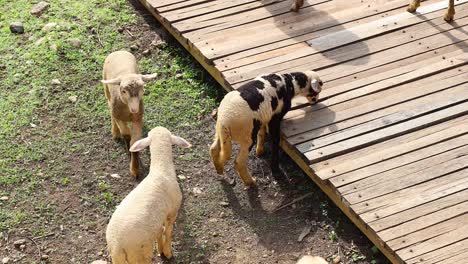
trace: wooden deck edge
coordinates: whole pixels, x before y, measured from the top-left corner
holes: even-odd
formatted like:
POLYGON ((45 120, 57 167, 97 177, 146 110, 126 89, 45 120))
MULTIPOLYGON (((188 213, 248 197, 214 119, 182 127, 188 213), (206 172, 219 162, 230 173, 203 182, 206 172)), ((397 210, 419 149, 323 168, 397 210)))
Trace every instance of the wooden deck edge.
POLYGON ((290 145, 283 136, 280 144, 283 149, 300 167, 320 188, 341 210, 368 238, 373 244, 377 246, 382 253, 393 263, 404 263, 404 261, 399 257, 387 246, 385 242, 381 240, 375 232, 369 228, 363 220, 350 208, 344 203, 335 188, 327 181, 321 180, 310 167, 308 163, 304 159, 297 149, 290 145))
POLYGON ((160 15, 155 8, 150 5, 146 0, 139 0, 140 2, 164 27, 174 37, 210 74, 225 90, 229 92, 229 91, 233 90, 232 86, 225 80, 221 72, 220 72, 213 66, 212 62, 206 59, 197 48, 192 45, 188 40, 184 39, 182 35, 176 30, 172 27, 170 23, 161 16, 160 15))

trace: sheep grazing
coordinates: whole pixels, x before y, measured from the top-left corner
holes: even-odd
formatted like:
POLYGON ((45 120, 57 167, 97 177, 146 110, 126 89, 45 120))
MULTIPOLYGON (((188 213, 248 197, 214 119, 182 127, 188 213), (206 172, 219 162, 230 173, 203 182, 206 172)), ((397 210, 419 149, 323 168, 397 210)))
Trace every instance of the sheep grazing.
POLYGON ((240 144, 240 151, 236 158, 234 167, 246 186, 255 186, 255 179, 251 177, 246 165, 247 158, 250 150, 257 138, 256 155, 261 156, 264 151, 263 145, 266 129, 272 138, 272 147, 271 166, 273 171, 278 170, 278 162, 280 135, 280 123, 285 114, 290 110, 292 98, 299 95, 305 96, 311 102, 316 103, 323 84, 318 75, 313 71, 297 72, 286 74, 275 74, 263 75, 243 85, 236 90, 228 93, 221 102, 218 109, 215 138, 210 150, 210 154, 218 174, 223 174, 225 164, 231 155, 232 146, 231 139, 240 144))
MULTIPOLYGON (((139 74, 136 58, 130 53, 126 51, 116 51, 107 56, 104 63, 103 72, 103 80, 104 90, 111 113, 112 135, 114 139, 123 138, 127 146, 127 150, 133 143, 141 138, 143 122, 142 121, 144 109, 143 106, 143 89, 144 83, 156 78, 156 74, 151 74, 145 75, 139 74), (130 130, 127 123, 132 122, 132 129, 130 130)), ((130 172, 133 177, 138 177, 140 173, 139 153, 131 153, 130 172)))
POLYGON ((156 240, 158 252, 168 258, 172 257, 171 241, 173 225, 176 219, 182 200, 182 193, 177 181, 175 169, 173 162, 172 148, 173 144, 186 148, 192 147, 186 140, 171 134, 166 128, 156 127, 149 132, 148 137, 135 142, 129 150, 133 152, 138 152, 150 145, 151 164, 148 176, 133 190, 127 195, 114 212, 107 227, 106 238, 109 252, 114 264, 151 263, 153 255, 153 245, 156 240))
POLYGON ((324 259, 321 257, 315 256, 311 256, 307 255, 305 256, 304 256, 300 259, 299 260, 296 264, 328 264, 328 262, 324 259))
MULTIPOLYGON (((448 22, 453 21, 454 15, 455 15, 454 0, 449 0, 449 3, 447 11, 444 17, 444 20, 448 22)), ((415 12, 420 5, 421 0, 411 0, 409 5, 407 9, 407 11, 412 13, 415 12)))

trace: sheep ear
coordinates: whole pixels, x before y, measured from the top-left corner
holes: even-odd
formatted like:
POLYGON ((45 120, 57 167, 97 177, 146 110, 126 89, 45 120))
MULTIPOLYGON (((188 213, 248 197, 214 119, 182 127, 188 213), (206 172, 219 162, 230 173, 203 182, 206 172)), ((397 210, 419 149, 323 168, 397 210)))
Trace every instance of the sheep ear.
POLYGON ((313 92, 320 93, 321 89, 321 88, 319 83, 320 82, 315 79, 313 79, 311 83, 312 89, 315 91, 313 92))
POLYGON ((135 142, 130 148, 130 152, 138 152, 144 149, 149 146, 151 142, 151 138, 150 137, 146 137, 146 138, 141 139, 135 142))
POLYGON ((180 137, 173 135, 171 135, 171 139, 172 143, 173 144, 177 145, 183 148, 190 148, 192 145, 184 139, 180 137))
POLYGON ((104 84, 112 84, 119 85, 121 81, 120 78, 113 78, 115 79, 106 80, 102 80, 100 81, 104 84))
POLYGON ((150 81, 154 79, 159 75, 156 73, 152 74, 149 74, 141 75, 142 80, 145 82, 146 82, 150 81))

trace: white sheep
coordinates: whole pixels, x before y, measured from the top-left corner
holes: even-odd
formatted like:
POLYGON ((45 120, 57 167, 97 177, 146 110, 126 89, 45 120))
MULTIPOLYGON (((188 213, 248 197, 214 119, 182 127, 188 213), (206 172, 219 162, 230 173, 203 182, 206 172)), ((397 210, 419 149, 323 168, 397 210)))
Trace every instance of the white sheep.
POLYGON ((323 84, 318 75, 313 71, 280 74, 274 74, 262 75, 243 85, 236 90, 230 92, 223 98, 218 109, 215 138, 210 150, 210 154, 218 174, 223 174, 225 164, 231 155, 232 146, 231 139, 240 144, 240 151, 236 158, 234 167, 246 186, 255 186, 255 179, 251 177, 246 165, 247 158, 250 150, 257 138, 256 155, 262 155, 264 151, 263 144, 266 131, 270 134, 272 141, 271 168, 274 172, 279 169, 278 162, 280 135, 280 123, 285 114, 290 110, 292 98, 299 95, 305 96, 311 102, 316 102, 323 84))
MULTIPOLYGON (((157 74, 151 74, 143 75, 139 73, 137 62, 135 57, 130 53, 126 51, 116 51, 107 56, 104 63, 103 70, 103 80, 104 90, 111 113, 112 135, 114 139, 123 138, 127 146, 127 150, 134 142, 141 138, 143 122, 143 91, 144 83, 156 78, 157 74), (132 122, 132 130, 130 130, 127 123, 132 122)), ((133 177, 137 177, 140 175, 139 158, 139 153, 131 153, 130 172, 133 177)))
POLYGON ((135 142, 129 150, 133 152, 141 151, 150 145, 151 164, 148 176, 133 190, 127 195, 114 212, 107 227, 106 234, 108 249, 114 264, 151 263, 153 255, 153 245, 157 240, 157 249, 159 254, 163 254, 167 259, 172 257, 171 241, 173 225, 176 219, 182 200, 182 194, 177 181, 172 152, 172 143, 187 149, 191 146, 185 139, 172 135, 170 131, 163 127, 156 127, 149 132, 147 137, 135 142))
POLYGON ((296 264, 328 264, 328 262, 324 259, 321 257, 315 256, 311 256, 307 255, 305 256, 304 256, 300 259, 299 260, 296 264))
MULTIPOLYGON (((454 17, 455 13, 454 2, 454 0, 449 0, 449 3, 447 11, 445 15, 444 16, 444 20, 446 20, 448 22, 452 21, 454 17)), ((415 12, 420 5, 421 0, 410 0, 410 3, 407 9, 407 11, 412 13, 415 12)))

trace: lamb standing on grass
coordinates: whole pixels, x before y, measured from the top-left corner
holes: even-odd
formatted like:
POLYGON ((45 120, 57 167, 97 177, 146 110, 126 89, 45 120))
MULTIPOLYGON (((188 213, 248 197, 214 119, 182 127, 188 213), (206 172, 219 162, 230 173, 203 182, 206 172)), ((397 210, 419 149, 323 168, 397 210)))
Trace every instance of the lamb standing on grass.
POLYGON ((114 264, 151 263, 153 255, 153 245, 156 240, 158 252, 168 258, 172 257, 171 243, 172 231, 182 200, 182 194, 176 178, 175 168, 173 162, 172 143, 188 149, 191 145, 185 140, 172 134, 166 128, 156 127, 149 132, 148 137, 135 142, 129 150, 133 152, 141 151, 149 145, 151 154, 151 164, 148 176, 133 190, 127 195, 117 208, 111 218, 106 231, 106 237, 108 248, 114 264))
MULTIPOLYGON (((151 74, 145 75, 139 74, 136 58, 130 53, 126 51, 117 51, 112 53, 105 59, 103 70, 103 80, 104 90, 111 113, 112 131, 112 135, 114 139, 123 138, 128 149, 133 143, 141 138, 143 122, 142 121, 144 109, 143 106, 143 90, 144 82, 149 81, 156 78, 156 74, 151 74), (129 129, 127 122, 132 122, 132 130, 129 129)), ((138 177, 140 173, 139 153, 131 153, 130 172, 133 177, 138 177)))
POLYGON ((228 93, 221 102, 218 109, 215 138, 210 150, 210 154, 218 174, 223 174, 225 164, 231 155, 232 146, 231 139, 240 144, 240 150, 235 161, 235 168, 246 186, 255 186, 255 180, 251 176, 246 165, 249 152, 257 138, 256 156, 262 155, 264 151, 263 145, 265 133, 268 125, 268 131, 272 138, 272 151, 271 164, 272 170, 278 170, 278 157, 280 137, 280 123, 285 114, 290 110, 292 98, 298 95, 305 96, 311 102, 316 102, 323 84, 318 75, 313 71, 308 71, 304 73, 298 72, 287 74, 272 74, 260 76, 235 90, 228 93))

